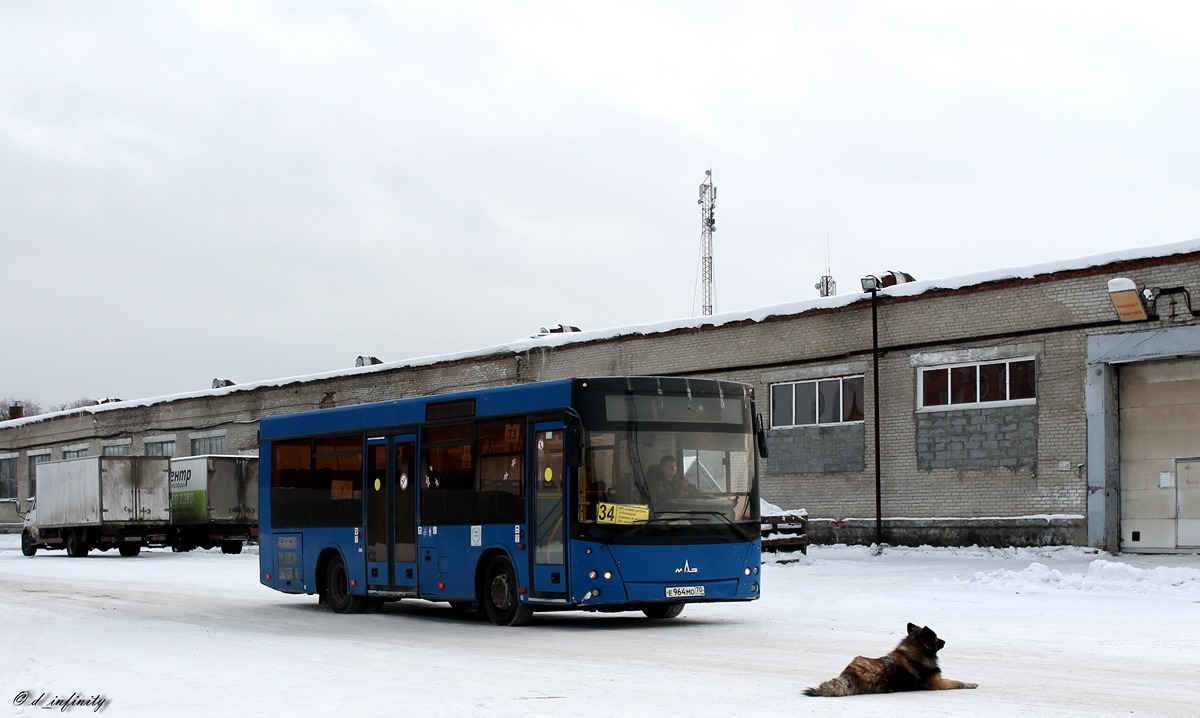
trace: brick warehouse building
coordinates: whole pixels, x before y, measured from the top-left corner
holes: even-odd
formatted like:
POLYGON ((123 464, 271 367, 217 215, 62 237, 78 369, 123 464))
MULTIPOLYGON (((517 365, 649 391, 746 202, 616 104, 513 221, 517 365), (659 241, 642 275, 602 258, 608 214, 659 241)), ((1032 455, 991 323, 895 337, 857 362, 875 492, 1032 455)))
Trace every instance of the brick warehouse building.
MULTIPOLYGON (((720 377, 753 384, 767 425, 770 456, 762 465, 762 498, 785 508, 806 508, 811 515, 810 532, 817 543, 874 541, 878 516, 884 542, 1003 545, 1077 544, 1128 552, 1200 549, 1200 324, 1189 291, 1200 288, 1200 240, 1028 267, 926 281, 744 312, 603 331, 551 333, 510 344, 452 356, 371 365, 335 372, 92 407, 0 422, 0 498, 28 499, 38 461, 107 453, 174 455, 255 452, 258 419, 268 415, 464 389, 584 375, 660 374, 720 377), (1143 317, 1120 321, 1109 283, 1116 288, 1132 284, 1143 317)), ((20 520, 11 501, 0 501, 0 524, 15 530, 20 520)))

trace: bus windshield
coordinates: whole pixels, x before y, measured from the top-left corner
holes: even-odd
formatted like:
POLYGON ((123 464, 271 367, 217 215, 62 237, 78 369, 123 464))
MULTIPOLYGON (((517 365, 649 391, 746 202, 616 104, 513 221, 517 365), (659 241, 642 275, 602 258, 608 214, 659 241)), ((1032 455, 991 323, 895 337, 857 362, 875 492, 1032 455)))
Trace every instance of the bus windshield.
POLYGON ((592 411, 584 460, 576 489, 576 525, 579 537, 609 542, 747 541, 758 536, 759 524, 753 436, 749 431, 749 404, 738 398, 705 397, 607 396, 603 418, 592 411))

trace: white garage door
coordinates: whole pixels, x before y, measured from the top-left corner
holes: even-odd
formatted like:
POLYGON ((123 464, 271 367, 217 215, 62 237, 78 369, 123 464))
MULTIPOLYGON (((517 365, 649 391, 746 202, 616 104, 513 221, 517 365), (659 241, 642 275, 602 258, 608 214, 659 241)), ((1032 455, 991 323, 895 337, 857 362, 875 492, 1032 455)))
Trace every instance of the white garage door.
POLYGON ((1120 365, 1119 369, 1120 389, 1121 521, 1122 550, 1156 550, 1200 547, 1200 359, 1190 358, 1120 365))

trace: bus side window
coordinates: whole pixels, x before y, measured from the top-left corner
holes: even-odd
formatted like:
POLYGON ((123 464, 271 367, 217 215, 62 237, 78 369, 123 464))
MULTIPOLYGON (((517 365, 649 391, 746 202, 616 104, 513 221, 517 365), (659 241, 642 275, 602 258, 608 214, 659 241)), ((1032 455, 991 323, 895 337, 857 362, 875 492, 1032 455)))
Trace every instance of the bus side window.
POLYGON ((421 508, 421 523, 431 525, 471 524, 475 522, 475 498, 476 494, 474 456, 474 424, 467 423, 432 428, 425 431, 426 446, 422 452, 420 478, 422 491, 421 508))

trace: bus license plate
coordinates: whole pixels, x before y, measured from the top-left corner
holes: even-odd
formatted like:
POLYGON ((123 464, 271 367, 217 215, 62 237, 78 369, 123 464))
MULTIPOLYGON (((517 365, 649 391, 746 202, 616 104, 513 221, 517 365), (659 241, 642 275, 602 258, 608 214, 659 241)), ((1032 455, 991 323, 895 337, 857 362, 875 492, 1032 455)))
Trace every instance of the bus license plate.
POLYGON ((678 587, 667 587, 665 590, 665 598, 702 597, 706 594, 704 586, 680 586, 678 587))

